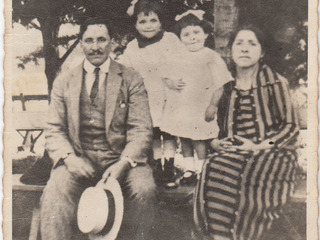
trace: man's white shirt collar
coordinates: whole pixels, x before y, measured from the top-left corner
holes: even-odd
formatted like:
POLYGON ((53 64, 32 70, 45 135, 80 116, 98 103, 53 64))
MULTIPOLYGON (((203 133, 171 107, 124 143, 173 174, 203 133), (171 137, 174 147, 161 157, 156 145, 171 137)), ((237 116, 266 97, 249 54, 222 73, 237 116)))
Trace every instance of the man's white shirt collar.
MULTIPOLYGON (((95 68, 97 68, 97 67, 93 65, 86 59, 85 58, 83 66, 84 70, 88 73, 94 73, 95 68)), ((109 72, 110 63, 111 61, 109 56, 108 58, 102 65, 98 66, 100 68, 100 72, 107 73, 109 72)))
MULTIPOLYGON (((84 70, 86 71, 85 78, 85 85, 88 95, 90 95, 93 84, 95 80, 95 76, 94 71, 96 67, 97 66, 92 65, 87 59, 85 59, 83 65, 84 70)), ((110 56, 103 64, 98 67, 100 68, 99 75, 100 80, 99 83, 99 88, 101 87, 104 81, 102 80, 107 76, 105 75, 109 72, 110 62, 111 64, 110 56)))

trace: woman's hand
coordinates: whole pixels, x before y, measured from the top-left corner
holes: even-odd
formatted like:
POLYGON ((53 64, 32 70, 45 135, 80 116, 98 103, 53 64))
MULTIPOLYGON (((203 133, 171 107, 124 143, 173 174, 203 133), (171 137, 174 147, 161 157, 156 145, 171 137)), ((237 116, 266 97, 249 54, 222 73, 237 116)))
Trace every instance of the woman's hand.
POLYGON ((250 140, 236 135, 235 134, 234 138, 239 141, 243 143, 242 144, 238 146, 234 146, 239 150, 250 151, 256 151, 270 149, 272 148, 274 144, 270 144, 270 141, 266 140, 262 142, 257 144, 250 140))
POLYGON ((178 78, 174 79, 170 78, 163 78, 163 79, 165 83, 168 88, 175 91, 180 92, 185 88, 186 84, 187 83, 183 82, 182 78, 178 78))
POLYGON ((214 120, 217 109, 217 107, 213 105, 210 104, 207 108, 205 114, 205 121, 209 122, 214 120))
POLYGON ((275 145, 268 140, 266 140, 258 144, 255 143, 249 139, 248 139, 235 135, 234 138, 235 139, 242 143, 240 144, 242 145, 233 145, 233 144, 230 140, 222 139, 216 139, 212 140, 210 144, 212 148, 213 149, 217 151, 235 151, 239 150, 246 151, 255 151, 271 149, 275 145))
POLYGON ((232 142, 230 141, 225 140, 227 139, 213 139, 210 144, 211 148, 217 151, 235 151, 234 146, 232 146, 232 142))

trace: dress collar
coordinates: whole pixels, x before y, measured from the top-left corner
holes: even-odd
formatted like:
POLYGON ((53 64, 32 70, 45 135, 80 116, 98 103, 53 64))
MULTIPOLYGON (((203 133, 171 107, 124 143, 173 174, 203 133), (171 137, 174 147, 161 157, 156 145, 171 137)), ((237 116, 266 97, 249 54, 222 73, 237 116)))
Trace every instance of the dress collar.
POLYGON ((164 34, 164 30, 162 30, 158 32, 154 37, 150 38, 146 38, 142 36, 139 34, 137 34, 137 39, 139 48, 143 48, 147 46, 157 42, 161 40, 162 39, 164 34))

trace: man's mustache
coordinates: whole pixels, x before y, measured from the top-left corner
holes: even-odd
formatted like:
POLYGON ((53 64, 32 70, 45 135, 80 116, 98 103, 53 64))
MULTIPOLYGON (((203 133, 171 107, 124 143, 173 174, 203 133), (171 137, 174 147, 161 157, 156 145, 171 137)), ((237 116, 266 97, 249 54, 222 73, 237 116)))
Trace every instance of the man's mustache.
POLYGON ((98 50, 94 51, 91 51, 88 55, 92 56, 93 55, 101 55, 104 53, 102 51, 98 50))

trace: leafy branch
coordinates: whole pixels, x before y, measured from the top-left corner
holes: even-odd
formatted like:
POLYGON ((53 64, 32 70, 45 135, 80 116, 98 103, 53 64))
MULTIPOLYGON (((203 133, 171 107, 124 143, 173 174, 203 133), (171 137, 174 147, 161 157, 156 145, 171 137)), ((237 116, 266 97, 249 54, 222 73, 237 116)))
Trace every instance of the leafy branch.
POLYGON ((18 63, 18 67, 22 69, 25 69, 25 64, 32 62, 34 62, 35 65, 39 65, 39 59, 44 57, 43 50, 42 46, 41 48, 39 48, 35 51, 34 51, 27 55, 23 56, 17 56, 16 58, 20 60, 20 63, 18 63))

